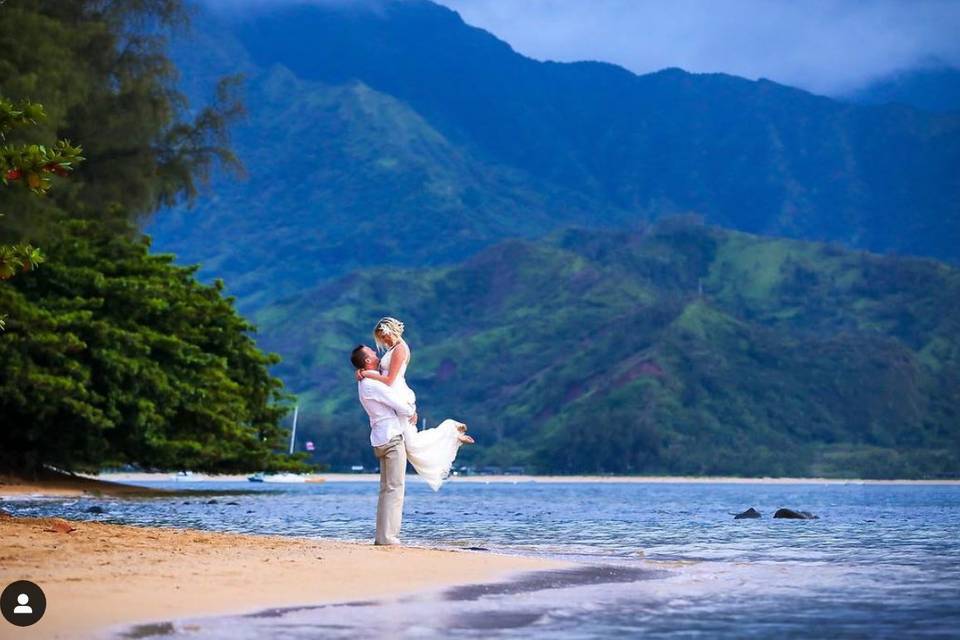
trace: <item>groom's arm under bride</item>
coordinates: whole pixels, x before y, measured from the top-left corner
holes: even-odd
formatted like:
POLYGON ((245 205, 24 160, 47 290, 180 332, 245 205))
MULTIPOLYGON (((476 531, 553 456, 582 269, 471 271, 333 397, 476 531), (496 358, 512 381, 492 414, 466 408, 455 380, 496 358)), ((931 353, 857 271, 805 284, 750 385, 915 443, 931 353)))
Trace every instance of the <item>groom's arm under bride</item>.
MULTIPOLYGON (((376 447, 395 435, 399 435, 403 431, 402 420, 406 419, 415 425, 417 420, 415 405, 407 401, 406 397, 390 386, 374 380, 358 377, 358 390, 361 403, 369 416, 372 430, 371 437, 371 444, 376 447), (394 426, 390 427, 389 422, 394 422, 394 426)), ((376 352, 366 345, 358 345, 351 353, 350 361, 357 370, 376 370, 379 365, 379 359, 376 352)))
POLYGON ((406 419, 412 424, 416 424, 417 416, 415 406, 406 401, 400 393, 391 387, 376 380, 365 379, 359 383, 361 400, 366 402, 373 402, 383 405, 393 411, 398 417, 406 419))

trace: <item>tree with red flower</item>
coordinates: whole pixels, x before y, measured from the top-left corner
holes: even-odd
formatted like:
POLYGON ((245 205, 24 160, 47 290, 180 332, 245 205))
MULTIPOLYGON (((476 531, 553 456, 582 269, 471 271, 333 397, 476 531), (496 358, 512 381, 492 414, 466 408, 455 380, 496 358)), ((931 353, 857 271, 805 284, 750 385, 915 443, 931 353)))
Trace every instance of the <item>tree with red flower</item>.
MULTIPOLYGON (((14 183, 20 183, 38 195, 43 194, 52 186, 51 175, 67 176, 82 158, 80 148, 72 145, 67 140, 59 140, 52 146, 33 144, 5 144, 7 135, 13 128, 34 125, 46 117, 42 105, 26 102, 16 105, 0 96, 0 176, 0 185, 10 186, 14 183)), ((0 245, 0 281, 11 278, 19 271, 30 271, 43 262, 44 257, 40 250, 28 243, 19 243, 15 245, 0 245)), ((3 317, 0 315, 0 329, 3 329, 3 317)))

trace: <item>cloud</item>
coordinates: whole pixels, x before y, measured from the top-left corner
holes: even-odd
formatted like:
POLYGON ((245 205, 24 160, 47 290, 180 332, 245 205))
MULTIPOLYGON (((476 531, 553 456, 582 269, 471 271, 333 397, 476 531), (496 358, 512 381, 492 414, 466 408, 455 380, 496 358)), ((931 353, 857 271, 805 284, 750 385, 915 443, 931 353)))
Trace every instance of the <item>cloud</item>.
POLYGON ((566 61, 591 59, 616 63, 640 74, 674 66, 697 72, 724 72, 754 79, 763 77, 823 94, 836 95, 859 88, 873 80, 900 71, 936 63, 960 67, 960 2, 951 0, 804 0, 799 2, 764 0, 558 0, 439 0, 459 12, 466 22, 485 29, 511 44, 514 49, 533 58, 566 61))

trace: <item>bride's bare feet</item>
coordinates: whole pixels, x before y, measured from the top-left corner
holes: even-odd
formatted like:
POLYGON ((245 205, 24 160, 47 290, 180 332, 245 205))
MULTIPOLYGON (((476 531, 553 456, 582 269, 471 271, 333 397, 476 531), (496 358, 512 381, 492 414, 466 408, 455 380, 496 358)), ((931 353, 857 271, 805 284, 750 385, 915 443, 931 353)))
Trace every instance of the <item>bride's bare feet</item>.
POLYGON ((458 439, 461 443, 468 444, 474 444, 475 440, 471 436, 461 433, 458 437, 458 439))

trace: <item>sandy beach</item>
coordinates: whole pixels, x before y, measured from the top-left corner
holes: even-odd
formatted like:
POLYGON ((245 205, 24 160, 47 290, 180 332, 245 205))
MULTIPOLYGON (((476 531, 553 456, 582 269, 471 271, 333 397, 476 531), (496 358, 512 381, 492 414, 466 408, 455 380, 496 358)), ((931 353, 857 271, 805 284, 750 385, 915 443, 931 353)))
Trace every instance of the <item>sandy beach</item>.
POLYGON ((454 585, 495 581, 519 572, 565 567, 559 562, 489 553, 412 548, 388 548, 332 541, 205 532, 196 530, 138 527, 62 520, 53 518, 29 519, 0 515, 0 584, 22 579, 32 580, 44 590, 47 600, 46 614, 36 625, 16 631, 16 638, 101 638, 117 625, 259 610, 272 607, 386 597, 454 585))
POLYGON ((84 495, 107 495, 121 497, 129 497, 162 495, 165 491, 134 485, 124 484, 124 480, 108 478, 104 479, 92 476, 67 474, 44 469, 36 479, 29 479, 8 475, 0 475, 0 498, 7 497, 28 496, 73 497, 84 495))

